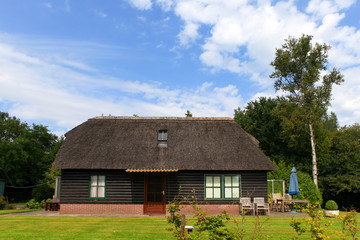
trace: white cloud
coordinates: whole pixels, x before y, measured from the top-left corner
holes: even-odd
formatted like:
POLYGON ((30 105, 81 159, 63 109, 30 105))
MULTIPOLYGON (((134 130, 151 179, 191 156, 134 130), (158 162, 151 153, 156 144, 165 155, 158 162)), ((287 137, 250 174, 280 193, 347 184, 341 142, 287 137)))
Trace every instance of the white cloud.
MULTIPOLYGON (((3 70, 0 74, 0 93, 1 99, 0 104, 11 103, 7 110, 11 114, 28 121, 42 121, 42 123, 49 123, 53 125, 51 129, 61 134, 91 117, 102 115, 121 115, 130 116, 135 113, 144 116, 183 116, 188 108, 196 116, 233 116, 233 111, 242 101, 236 87, 232 85, 221 87, 215 86, 208 82, 194 89, 178 90, 172 89, 159 83, 151 83, 135 81, 126 81, 118 78, 114 78, 98 75, 95 70, 88 73, 80 71, 72 66, 61 64, 54 58, 40 59, 36 57, 27 55, 6 44, 0 44, 0 64, 3 70)), ((86 64, 77 63, 76 66, 86 66, 86 64)), ((68 61, 63 58, 63 62, 68 61)))
POLYGON ((150 0, 128 0, 130 4, 137 8, 141 10, 148 10, 152 8, 152 1, 150 0))
POLYGON ((174 4, 172 0, 156 0, 156 4, 160 6, 164 11, 170 11, 173 5, 174 4))
POLYGON ((187 45, 190 43, 195 41, 199 36, 198 30, 199 26, 199 25, 192 22, 188 22, 190 23, 186 23, 183 29, 179 34, 180 43, 183 45, 187 45))

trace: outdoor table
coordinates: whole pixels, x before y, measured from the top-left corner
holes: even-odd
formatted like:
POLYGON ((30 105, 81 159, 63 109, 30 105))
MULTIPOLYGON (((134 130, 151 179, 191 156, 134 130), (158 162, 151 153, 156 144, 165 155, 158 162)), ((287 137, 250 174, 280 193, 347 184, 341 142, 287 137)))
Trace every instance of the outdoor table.
MULTIPOLYGON (((309 206, 309 201, 307 200, 300 200, 292 199, 294 200, 281 199, 277 199, 276 204, 278 205, 276 206, 281 205, 281 212, 284 212, 284 207, 286 203, 290 204, 294 203, 307 204, 308 208, 309 206)), ((276 209, 278 209, 277 207, 276 209)))

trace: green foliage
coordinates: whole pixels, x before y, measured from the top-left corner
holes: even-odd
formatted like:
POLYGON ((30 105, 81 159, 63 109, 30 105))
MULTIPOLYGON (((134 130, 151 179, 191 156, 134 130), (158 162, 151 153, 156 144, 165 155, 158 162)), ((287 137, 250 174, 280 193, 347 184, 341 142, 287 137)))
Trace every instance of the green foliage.
POLYGON ((332 200, 328 200, 325 205, 325 209, 328 210, 338 210, 338 206, 336 202, 332 200))
POLYGON ((323 188, 325 189, 325 199, 333 199, 341 206, 346 208, 353 207, 360 208, 360 202, 353 199, 360 199, 360 172, 357 170, 360 169, 360 125, 357 123, 351 126, 347 126, 343 127, 331 135, 331 144, 329 154, 329 158, 324 167, 324 177, 322 181, 323 188))
POLYGON ((45 201, 46 200, 40 201, 42 202, 38 202, 34 199, 32 199, 26 203, 26 207, 30 209, 39 209, 44 207, 45 201))
POLYGON ((313 123, 323 116, 330 103, 331 92, 333 84, 339 84, 344 81, 342 75, 334 68, 330 73, 325 75, 321 78, 321 73, 327 69, 328 61, 328 52, 331 47, 325 44, 311 43, 313 37, 308 35, 304 35, 298 39, 289 37, 282 46, 282 48, 276 50, 276 58, 270 63, 274 68, 274 72, 269 77, 275 79, 275 89, 284 91, 288 93, 287 97, 291 103, 295 103, 299 105, 304 119, 306 119, 306 123, 313 123))
POLYGON ((305 222, 308 224, 312 239, 321 240, 328 238, 329 238, 325 232, 328 226, 329 227, 332 223, 333 222, 329 222, 325 224, 322 224, 322 220, 324 219, 323 213, 321 210, 317 209, 317 206, 310 204, 309 208, 304 211, 307 212, 311 218, 309 219, 305 219, 305 222))
POLYGON ((7 204, 8 204, 7 201, 6 201, 4 196, 1 196, 0 199, 0 210, 4 209, 7 204))
POLYGON ((187 112, 185 114, 186 117, 192 117, 193 115, 188 109, 187 112))
POLYGON ((275 79, 274 85, 276 90, 281 90, 287 93, 287 98, 290 105, 296 106, 287 119, 283 119, 283 127, 285 131, 294 132, 294 126, 301 126, 300 122, 309 127, 310 140, 312 153, 313 178, 316 185, 318 185, 318 175, 314 128, 315 124, 320 121, 322 117, 326 114, 327 109, 330 104, 332 87, 333 84, 339 84, 344 81, 342 75, 335 68, 322 77, 322 73, 327 70, 328 60, 327 62, 329 46, 325 44, 311 43, 313 37, 308 35, 304 35, 298 39, 289 37, 282 46, 282 48, 276 50, 276 58, 270 63, 274 67, 274 71, 269 77, 275 79))
POLYGON ((297 174, 298 181, 300 194, 294 196, 294 199, 304 199, 309 200, 309 202, 315 205, 321 205, 323 200, 322 195, 319 189, 317 188, 309 174, 298 171, 297 174))
POLYGON ((290 220, 290 225, 296 232, 298 237, 300 237, 305 231, 306 233, 306 228, 303 222, 299 220, 294 218, 293 216, 291 222, 290 220))
POLYGON ((240 108, 236 109, 235 108, 234 119, 245 131, 249 133, 256 138, 259 142, 259 146, 264 153, 268 156, 275 158, 281 155, 286 155, 287 148, 287 144, 281 137, 281 117, 273 111, 279 106, 279 99, 261 97, 257 100, 255 100, 248 103, 242 111, 240 108))
POLYGON ((36 187, 32 190, 32 195, 35 200, 35 201, 40 202, 45 199, 52 198, 52 197, 54 193, 54 189, 50 187, 47 183, 45 183, 41 185, 36 187))
POLYGON ((358 224, 357 217, 356 218, 357 212, 354 210, 352 210, 345 213, 346 214, 341 214, 337 216, 337 220, 338 219, 341 221, 342 225, 342 234, 343 236, 347 233, 345 232, 349 232, 353 239, 358 239, 354 237, 356 236, 356 235, 360 230, 360 228, 358 224))
POLYGON ((33 124, 31 127, 27 123, 23 123, 15 117, 11 117, 8 113, 0 112, 0 178, 4 178, 9 185, 20 187, 24 186, 35 185, 42 178, 45 171, 50 168, 55 156, 52 151, 58 140, 56 135, 51 134, 45 126, 33 124))

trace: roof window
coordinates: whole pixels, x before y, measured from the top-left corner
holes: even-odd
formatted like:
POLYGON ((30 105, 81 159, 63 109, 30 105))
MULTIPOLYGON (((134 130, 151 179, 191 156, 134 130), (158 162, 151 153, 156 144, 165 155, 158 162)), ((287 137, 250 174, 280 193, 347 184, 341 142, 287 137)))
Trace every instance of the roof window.
POLYGON ((158 147, 167 147, 167 130, 159 130, 158 133, 158 147))

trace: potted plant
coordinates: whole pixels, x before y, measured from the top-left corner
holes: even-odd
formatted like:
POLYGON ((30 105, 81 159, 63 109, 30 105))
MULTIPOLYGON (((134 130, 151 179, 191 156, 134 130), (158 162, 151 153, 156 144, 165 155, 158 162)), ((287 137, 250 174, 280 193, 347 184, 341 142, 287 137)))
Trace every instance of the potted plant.
POLYGON ((336 202, 332 200, 328 200, 330 201, 327 201, 325 205, 324 216, 327 217, 331 217, 338 216, 339 214, 338 206, 336 202))

